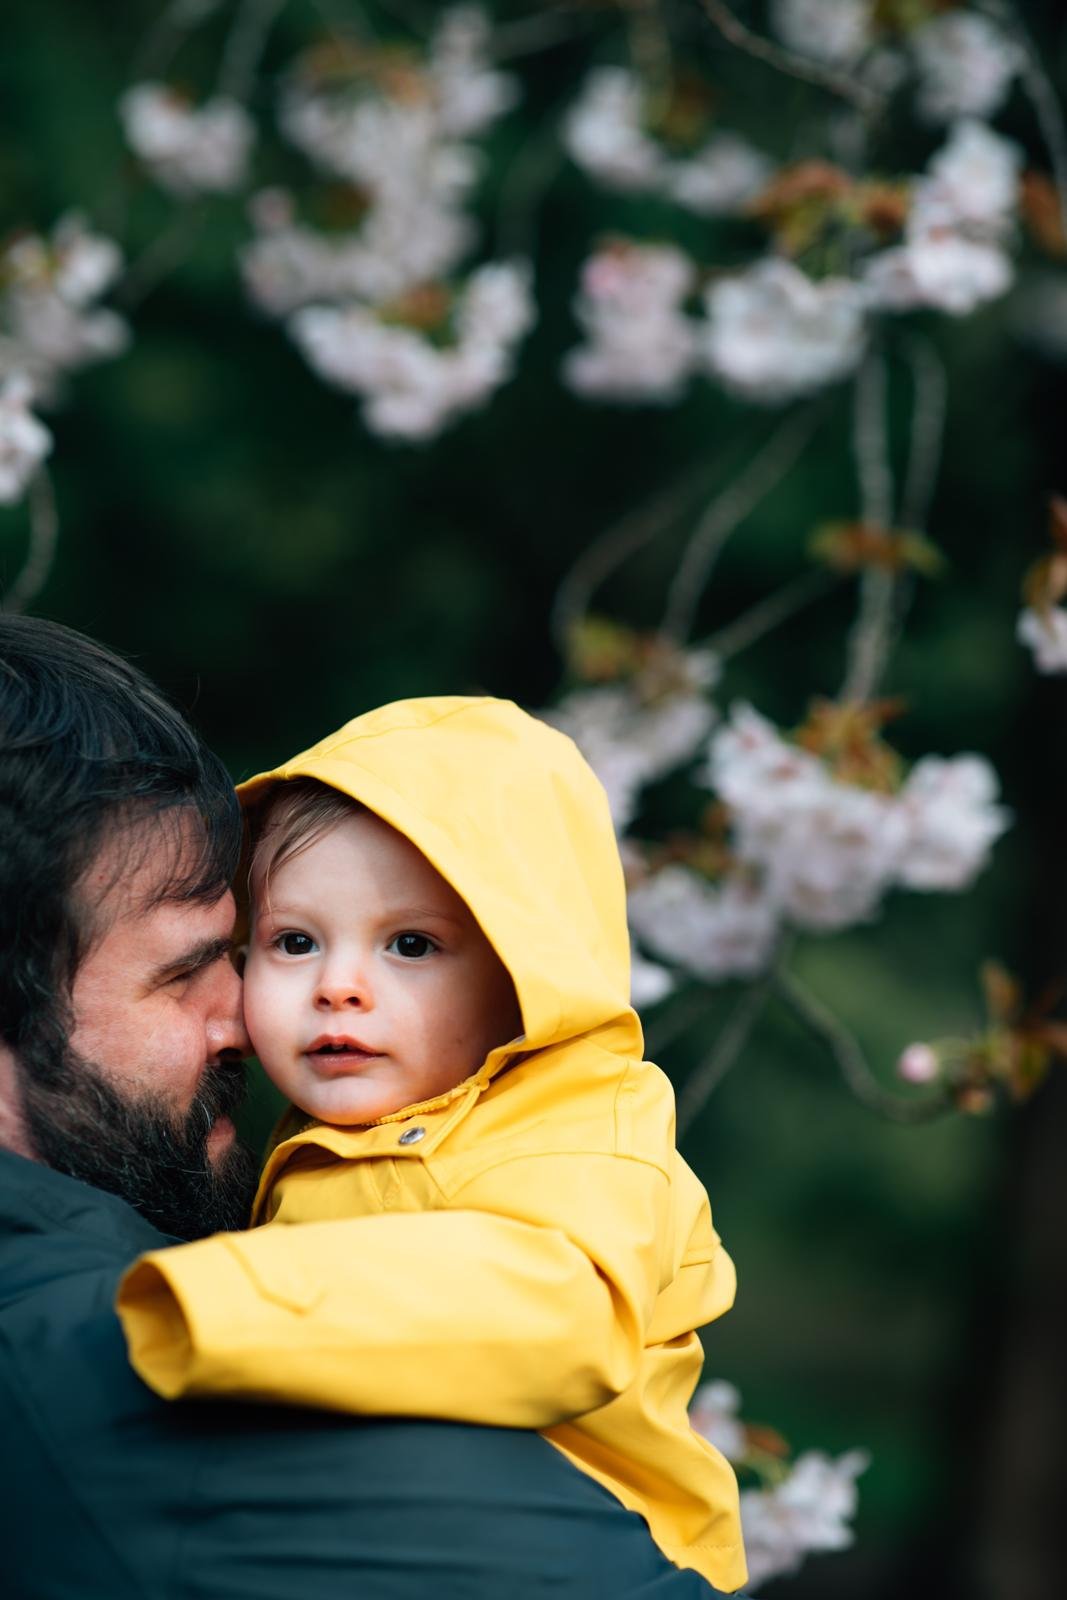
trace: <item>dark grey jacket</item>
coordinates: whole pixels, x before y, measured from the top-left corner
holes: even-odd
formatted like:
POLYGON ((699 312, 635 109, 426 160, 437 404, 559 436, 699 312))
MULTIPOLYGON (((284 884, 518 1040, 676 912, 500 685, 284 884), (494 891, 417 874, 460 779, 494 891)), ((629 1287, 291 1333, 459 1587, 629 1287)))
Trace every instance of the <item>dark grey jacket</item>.
POLYGON ((168 1242, 116 1198, 0 1150, 0 1591, 11 1600, 529 1600, 548 1596, 616 1600, 707 1600, 714 1592, 698 1577, 668 1565, 642 1523, 534 1433, 411 1421, 359 1421, 301 1411, 210 1403, 166 1406, 129 1369, 112 1301, 119 1274, 138 1253, 168 1242))

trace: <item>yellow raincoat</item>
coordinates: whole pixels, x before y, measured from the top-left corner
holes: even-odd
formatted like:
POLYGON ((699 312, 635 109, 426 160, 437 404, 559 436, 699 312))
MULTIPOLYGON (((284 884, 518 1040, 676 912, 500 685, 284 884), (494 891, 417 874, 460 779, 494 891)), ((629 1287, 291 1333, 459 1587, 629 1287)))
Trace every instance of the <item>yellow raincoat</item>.
POLYGON ((118 1305, 136 1371, 161 1394, 266 1398, 360 1413, 420 1416, 535 1429, 645 1520, 667 1556, 729 1591, 745 1582, 735 1477, 727 1462, 686 1421, 703 1354, 694 1330, 730 1308, 735 1271, 713 1228, 705 1191, 675 1149, 673 1090, 659 1069, 643 1061, 641 1027, 629 1004, 629 952, 622 874, 604 792, 569 740, 505 701, 438 697, 398 703, 358 718, 293 761, 244 785, 246 801, 273 780, 310 776, 353 796, 410 838, 466 901, 514 979, 526 1031, 452 1091, 363 1127, 330 1127, 289 1112, 262 1175, 253 1221, 277 1224, 152 1253, 130 1269, 118 1305))

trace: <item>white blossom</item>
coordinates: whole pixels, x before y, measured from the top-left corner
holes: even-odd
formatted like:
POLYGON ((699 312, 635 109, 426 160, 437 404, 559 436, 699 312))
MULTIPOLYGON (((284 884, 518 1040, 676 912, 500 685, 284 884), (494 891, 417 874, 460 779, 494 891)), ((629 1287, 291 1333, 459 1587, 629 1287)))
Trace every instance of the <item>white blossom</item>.
POLYGON ((685 254, 671 246, 615 243, 597 252, 585 262, 575 313, 588 342, 569 352, 564 364, 564 379, 575 392, 620 402, 667 403, 678 398, 698 359, 698 323, 684 314, 681 306, 695 284, 695 270, 685 254))
POLYGON ((910 36, 920 80, 918 98, 919 112, 932 121, 943 121, 962 116, 990 116, 1000 108, 1024 59, 1020 47, 991 19, 972 11, 957 10, 929 19, 910 36))
POLYGON ((963 119, 954 125, 945 143, 928 162, 927 176, 918 182, 912 199, 918 226, 923 229, 939 226, 961 227, 973 230, 980 237, 1000 237, 1009 229, 1017 209, 1019 194, 1019 179, 1024 157, 1021 147, 977 120, 963 119))
POLYGON ((830 932, 874 917, 885 894, 893 887, 951 890, 965 887, 984 866, 991 845, 1008 824, 1008 813, 995 804, 996 774, 981 757, 925 758, 916 764, 899 794, 883 794, 838 780, 820 758, 789 743, 751 707, 738 706, 712 739, 706 777, 732 813, 733 847, 741 860, 760 872, 765 894, 782 916, 801 928, 830 932))
POLYGON ((17 373, 30 382, 37 400, 52 399, 59 377, 91 362, 120 353, 128 342, 127 324, 115 313, 92 303, 109 288, 122 269, 122 254, 112 241, 90 232, 80 216, 71 212, 58 221, 49 239, 36 234, 19 234, 0 256, 0 281, 5 285, 0 300, 0 378, 17 373))
POLYGON ((666 160, 657 142, 646 134, 642 125, 644 92, 638 76, 622 67, 602 67, 590 73, 579 98, 567 117, 564 134, 567 148, 574 161, 606 185, 621 190, 641 191, 656 187, 666 171, 666 160))
POLYGON ((231 192, 244 184, 255 127, 245 108, 231 98, 215 97, 197 108, 184 95, 163 83, 145 82, 134 86, 121 97, 119 109, 128 143, 161 185, 174 193, 185 196, 208 192, 231 192))
POLYGON ((743 273, 720 280, 707 291, 708 322, 704 347, 711 370, 724 384, 744 398, 765 403, 783 402, 836 381, 853 370, 861 357, 865 342, 864 295, 859 285, 838 277, 815 282, 785 259, 765 258, 743 273))
POLYGON ((750 1583, 754 1586, 796 1570, 809 1552, 846 1549, 855 1538, 849 1523, 855 1514, 858 1500, 856 1480, 870 1462, 866 1451, 852 1450, 834 1460, 821 1452, 806 1452, 797 1459, 785 1480, 773 1488, 741 1492, 741 1513, 750 1583))
POLYGON ((1011 258, 998 244, 971 240, 950 229, 916 232, 904 244, 876 254, 864 265, 863 284, 874 308, 901 313, 918 308, 933 308, 957 316, 969 314, 979 306, 1003 295, 1011 286, 1014 274, 1011 258))
POLYGON ((874 8, 872 0, 774 0, 770 16, 774 30, 784 44, 798 53, 829 63, 850 63, 864 53, 870 43, 874 8))
POLYGON ((616 828, 620 833, 632 817, 641 788, 680 765, 700 746, 714 722, 716 713, 709 700, 694 687, 644 704, 632 683, 613 683, 576 689, 545 714, 545 719, 573 739, 605 788, 616 828))
POLYGON ((760 887, 745 875, 731 874, 715 885, 681 864, 669 864, 635 886, 629 894, 628 913, 633 930, 650 953, 705 981, 752 976, 765 969, 772 954, 779 920, 775 907, 760 887))
POLYGON ((668 191, 681 204, 698 214, 712 216, 736 214, 767 185, 775 167, 768 157, 739 135, 723 132, 714 136, 691 157, 673 164, 667 176, 668 191))
POLYGON ((1067 610, 1062 607, 1052 607, 1042 613, 1030 608, 1024 609, 1018 620, 1017 639, 1033 651, 1035 668, 1042 674, 1067 673, 1067 610))
POLYGON ((898 312, 926 306, 960 316, 1005 293, 1013 281, 1013 266, 1003 242, 1011 228, 1017 208, 1022 151, 978 121, 966 120, 958 122, 915 186, 903 244, 870 257, 862 277, 873 306, 898 312))
POLYGON ((647 959, 637 950, 631 949, 631 1004, 639 1012, 656 1004, 672 992, 675 987, 675 979, 668 969, 647 959))
POLYGON ((959 890, 969 885, 986 864, 992 844, 1008 827, 1011 813, 996 803, 999 787, 996 772, 985 758, 975 755, 961 755, 954 758, 926 757, 915 764, 898 798, 908 824, 908 834, 898 873, 899 881, 910 888, 925 890, 959 890))
POLYGON ((366 424, 378 434, 409 439, 429 439, 456 417, 476 407, 511 375, 515 345, 533 321, 534 311, 524 266, 500 263, 484 267, 471 274, 453 311, 455 342, 437 346, 416 328, 381 320, 370 307, 354 304, 339 307, 311 306, 294 313, 289 329, 312 368, 321 376, 363 399, 366 424))
POLYGON ((739 1416, 741 1398, 736 1386, 724 1380, 715 1380, 704 1383, 698 1388, 690 1406, 689 1417, 692 1427, 705 1438, 731 1462, 739 1462, 746 1453, 746 1429, 739 1416))
POLYGON ((0 505, 11 505, 19 500, 44 459, 51 452, 53 441, 51 431, 31 412, 32 386, 24 376, 16 375, 6 380, 0 390, 0 505))
POLYGON ((467 137, 482 132, 504 112, 512 107, 519 98, 518 80, 513 76, 493 69, 490 58, 491 33, 488 15, 479 6, 464 5, 451 8, 445 12, 430 42, 428 72, 435 93, 437 114, 443 132, 448 136, 467 137))

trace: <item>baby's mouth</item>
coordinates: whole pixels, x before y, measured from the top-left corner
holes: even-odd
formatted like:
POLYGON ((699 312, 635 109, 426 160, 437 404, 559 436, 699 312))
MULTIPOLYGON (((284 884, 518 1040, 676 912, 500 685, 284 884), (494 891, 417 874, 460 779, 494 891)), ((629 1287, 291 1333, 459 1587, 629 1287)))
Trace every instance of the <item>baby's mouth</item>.
POLYGON ((358 1040, 348 1036, 319 1037, 304 1051, 318 1071, 342 1070, 378 1057, 382 1052, 370 1048, 358 1040))

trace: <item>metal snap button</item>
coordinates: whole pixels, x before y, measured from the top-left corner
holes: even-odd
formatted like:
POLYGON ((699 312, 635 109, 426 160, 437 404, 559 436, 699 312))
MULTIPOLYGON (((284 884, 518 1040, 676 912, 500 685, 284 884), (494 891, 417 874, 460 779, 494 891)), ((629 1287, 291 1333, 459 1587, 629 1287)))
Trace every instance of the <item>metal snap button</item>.
POLYGON ((422 1126, 417 1125, 407 1128, 399 1137, 399 1144, 404 1145, 411 1145, 421 1141, 426 1135, 426 1129, 422 1126))

